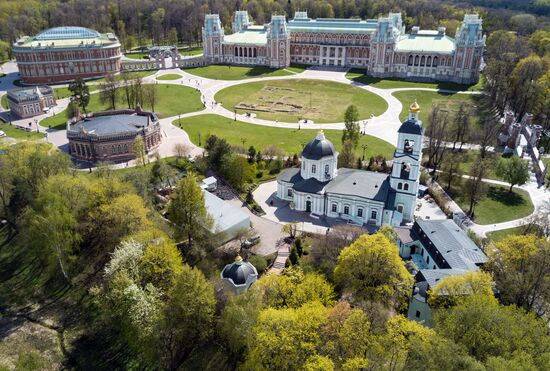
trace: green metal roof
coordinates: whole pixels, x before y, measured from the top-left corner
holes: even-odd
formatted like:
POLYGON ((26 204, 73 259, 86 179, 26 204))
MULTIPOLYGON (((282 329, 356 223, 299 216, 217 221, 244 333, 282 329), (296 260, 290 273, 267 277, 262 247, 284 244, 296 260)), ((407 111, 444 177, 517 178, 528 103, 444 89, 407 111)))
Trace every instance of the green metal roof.
POLYGON ((371 19, 367 20, 355 19, 341 19, 323 18, 317 19, 303 18, 299 18, 288 21, 288 27, 291 32, 331 33, 369 34, 374 32, 377 26, 377 20, 371 19))
POLYGON ((224 38, 224 44, 239 44, 262 45, 267 45, 267 33, 264 27, 252 27, 230 35, 226 35, 224 38))
POLYGON ((110 33, 101 34, 93 30, 81 27, 56 27, 44 31, 34 36, 25 36, 20 39, 14 44, 14 48, 60 48, 81 47, 85 46, 90 47, 94 47, 111 46, 118 43, 118 40, 114 34, 110 33))
POLYGON ((420 31, 416 34, 408 34, 399 39, 396 44, 396 52, 424 52, 451 53, 455 50, 455 44, 453 39, 445 35, 438 34, 438 31, 420 31))

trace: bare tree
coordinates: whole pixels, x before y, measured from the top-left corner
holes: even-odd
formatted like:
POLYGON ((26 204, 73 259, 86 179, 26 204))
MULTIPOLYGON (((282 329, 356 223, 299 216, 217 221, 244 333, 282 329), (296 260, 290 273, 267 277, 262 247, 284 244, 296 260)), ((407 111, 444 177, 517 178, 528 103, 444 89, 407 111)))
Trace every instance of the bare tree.
POLYGON ((158 95, 157 84, 148 84, 144 86, 143 90, 143 94, 147 105, 151 107, 151 111, 154 112, 155 110, 155 105, 157 98, 158 95))
POLYGON ((135 101, 133 92, 132 81, 132 77, 129 72, 125 72, 121 74, 122 78, 122 83, 124 95, 126 101, 129 109, 135 107, 135 101))
POLYGON ((141 76, 137 75, 135 75, 132 80, 132 88, 135 104, 135 106, 139 105, 139 106, 143 107, 143 81, 141 76))
POLYGON ((338 157, 338 167, 352 168, 357 164, 357 159, 354 153, 354 144, 352 140, 348 139, 344 141, 342 151, 338 157))
POLYGON ((110 109, 116 109, 116 103, 118 95, 119 81, 112 73, 106 77, 105 82, 100 85, 100 91, 99 96, 101 104, 108 104, 110 109))
POLYGON ((457 180, 461 180, 463 173, 461 170, 460 166, 463 161, 463 156, 459 153, 454 153, 446 157, 441 166, 441 171, 442 179, 446 184, 446 189, 450 190, 453 182, 457 180))
POLYGON ((464 184, 463 191, 464 196, 468 198, 469 204, 469 208, 468 213, 473 219, 476 204, 482 199, 484 198, 487 192, 487 187, 483 180, 486 174, 488 167, 488 162, 480 156, 477 160, 473 165, 470 172, 469 177, 464 184))
POLYGON ((480 128, 476 131, 476 140, 480 147, 479 149, 481 158, 485 159, 490 147, 496 143, 497 136, 499 129, 499 124, 497 120, 491 115, 489 115, 484 118, 480 124, 480 128))
POLYGON ((191 151, 191 147, 185 144, 181 143, 176 143, 173 148, 174 154, 175 152, 176 157, 181 158, 186 158, 190 155, 191 151))
POLYGON ((443 159, 447 149, 446 144, 447 127, 449 122, 448 111, 440 108, 439 106, 434 105, 428 119, 428 126, 426 131, 426 135, 428 139, 428 166, 431 167, 433 172, 436 172, 443 159))
POLYGON ((461 150, 464 143, 467 139, 470 127, 469 111, 466 107, 466 102, 461 102, 457 111, 454 116, 453 123, 453 151, 454 151, 458 142, 460 142, 459 150, 461 150))

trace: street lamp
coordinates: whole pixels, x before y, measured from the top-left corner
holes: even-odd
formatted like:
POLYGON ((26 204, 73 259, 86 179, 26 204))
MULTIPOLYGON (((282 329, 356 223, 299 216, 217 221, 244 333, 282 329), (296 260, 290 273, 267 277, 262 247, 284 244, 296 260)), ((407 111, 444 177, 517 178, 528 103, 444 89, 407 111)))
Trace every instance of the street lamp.
POLYGON ((367 134, 366 133, 366 130, 367 120, 364 120, 363 123, 363 135, 367 134))
POLYGON ((363 144, 361 145, 363 150, 362 159, 364 162, 365 158, 365 152, 368 146, 368 144, 363 144))
POLYGON ((38 119, 35 118, 34 121, 36 126, 36 130, 38 134, 39 132, 38 119))
POLYGON ((240 138, 241 142, 244 148, 244 146, 247 140, 246 138, 240 138))

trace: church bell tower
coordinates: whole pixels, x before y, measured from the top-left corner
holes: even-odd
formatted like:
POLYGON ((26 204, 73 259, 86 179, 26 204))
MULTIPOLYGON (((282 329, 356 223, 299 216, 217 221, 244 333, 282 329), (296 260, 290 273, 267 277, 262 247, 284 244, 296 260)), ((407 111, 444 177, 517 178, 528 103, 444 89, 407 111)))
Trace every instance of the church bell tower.
POLYGON ((396 192, 394 207, 394 211, 402 213, 404 223, 412 221, 415 209, 420 177, 420 165, 422 158, 423 128, 422 123, 418 117, 420 109, 419 105, 415 102, 409 106, 409 115, 407 120, 403 122, 398 131, 398 141, 394 156, 393 165, 390 181, 391 189, 396 192))

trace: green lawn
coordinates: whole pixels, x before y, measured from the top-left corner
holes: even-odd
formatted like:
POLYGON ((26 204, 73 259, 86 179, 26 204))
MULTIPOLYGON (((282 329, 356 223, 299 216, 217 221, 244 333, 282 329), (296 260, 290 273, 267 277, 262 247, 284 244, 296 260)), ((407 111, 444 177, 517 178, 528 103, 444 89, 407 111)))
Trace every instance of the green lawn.
POLYGON ((309 66, 310 65, 300 64, 291 64, 290 66, 286 68, 286 70, 291 71, 295 73, 301 73, 305 71, 309 66))
POLYGON ((283 76, 292 75, 292 73, 284 70, 285 69, 274 69, 263 66, 250 67, 240 66, 218 65, 210 65, 208 66, 183 69, 184 71, 194 75, 206 78, 218 80, 239 80, 253 78, 273 76, 283 76))
POLYGON ((4 123, 0 122, 0 130, 5 132, 6 136, 10 137, 17 140, 36 140, 44 138, 45 135, 42 133, 36 133, 36 126, 32 120, 33 119, 29 119, 29 122, 32 122, 32 127, 33 131, 28 131, 20 129, 17 129, 15 125, 9 125, 8 123, 4 123))
POLYGON ((433 105, 442 105, 450 110, 454 110, 461 101, 466 102, 471 106, 476 105, 477 96, 469 94, 454 94, 415 90, 411 90, 407 91, 399 91, 392 94, 402 103, 403 107, 400 116, 400 120, 405 120, 408 116, 410 104, 416 100, 421 109, 420 111, 419 118, 426 124, 433 105))
POLYGON ((497 242, 507 237, 514 235, 519 235, 524 233, 525 226, 519 226, 513 228, 496 231, 487 233, 487 238, 491 239, 493 242, 497 242))
MULTIPOLYGON (((474 221, 479 224, 488 224, 499 223, 517 219, 530 215, 535 210, 528 193, 526 191, 515 188, 512 194, 508 192, 508 187, 490 184, 487 197, 483 198, 477 205, 475 209, 475 217, 474 221)), ((469 208, 469 202, 459 194, 454 199, 463 210, 467 212, 469 208)))
POLYGON ((480 91, 483 87, 483 75, 477 84, 473 85, 467 85, 450 82, 417 82, 394 79, 386 79, 376 78, 369 75, 365 75, 365 70, 359 69, 352 69, 346 74, 346 78, 356 82, 382 89, 409 88, 425 88, 442 89, 460 91, 480 91))
MULTIPOLYGON (((60 99, 67 98, 73 94, 68 90, 68 87, 57 87, 59 88, 54 88, 56 99, 60 99)), ((102 87, 99 85, 88 85, 89 91, 92 92, 99 90, 102 87)))
POLYGON ((183 76, 178 74, 164 74, 166 75, 161 75, 156 77, 156 80, 177 80, 183 78, 183 76))
POLYGON ((7 97, 7 94, 5 94, 1 97, 0 102, 1 106, 6 110, 10 109, 9 108, 9 105, 7 97))
MULTIPOLYGON (((195 111, 202 110, 203 106, 200 100, 200 93, 190 87, 175 85, 159 84, 157 87, 157 102, 155 106, 155 110, 161 118, 168 117, 195 111)), ((55 129, 61 130, 65 129, 67 118, 64 110, 55 116, 44 119, 40 124, 45 127, 51 127, 55 129)), ((96 112, 106 110, 108 105, 100 103, 99 94, 92 94, 87 109, 88 112, 96 112)), ((123 92, 119 91, 119 106, 116 108, 123 108, 127 107, 123 99, 123 92)), ((146 103, 143 107, 144 110, 149 110, 152 108, 146 103)))
MULTIPOLYGON (((147 71, 142 71, 130 72, 130 76, 139 76, 143 78, 154 74, 158 71, 156 70, 145 70, 147 71)), ((86 80, 87 83, 99 83, 104 82, 107 80, 104 78, 96 78, 98 79, 94 79, 86 80)), ((118 74, 117 77, 120 81, 122 78, 122 74, 118 74)))
POLYGON ((388 108, 386 101, 377 95, 363 89, 340 83, 319 80, 297 79, 262 81, 231 86, 218 92, 214 100, 221 102, 225 108, 232 111, 237 107, 237 113, 254 112, 259 118, 284 122, 296 122, 304 118, 312 120, 316 123, 331 123, 344 121, 344 113, 347 107, 353 104, 358 108, 360 119, 367 119, 371 114, 380 115, 388 108))
MULTIPOLYGON (((204 146, 204 141, 210 133, 226 139, 230 143, 234 145, 243 145, 242 140, 246 138, 245 147, 253 146, 260 151, 270 145, 276 145, 289 154, 300 153, 304 145, 315 137, 318 129, 304 129, 300 130, 261 126, 232 120, 218 115, 206 114, 181 119, 181 126, 189 135, 192 142, 197 145, 204 146)), ((357 151, 357 155, 362 155, 362 144, 368 145, 365 155, 365 159, 380 154, 389 159, 393 156, 394 147, 389 143, 371 136, 361 136, 357 151)), ((341 151, 341 130, 325 130, 326 137, 333 142, 337 149, 341 151)), ((174 120, 174 125, 178 126, 178 120, 174 120)))
POLYGON ((191 48, 178 48, 179 53, 183 56, 191 56, 198 55, 203 53, 203 48, 201 47, 193 47, 191 48))

